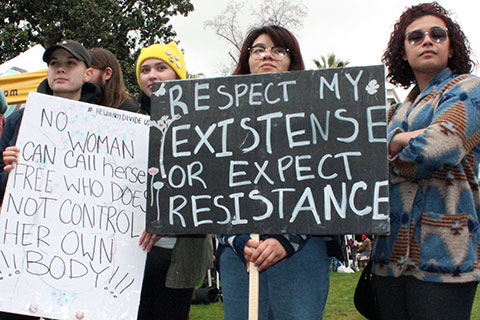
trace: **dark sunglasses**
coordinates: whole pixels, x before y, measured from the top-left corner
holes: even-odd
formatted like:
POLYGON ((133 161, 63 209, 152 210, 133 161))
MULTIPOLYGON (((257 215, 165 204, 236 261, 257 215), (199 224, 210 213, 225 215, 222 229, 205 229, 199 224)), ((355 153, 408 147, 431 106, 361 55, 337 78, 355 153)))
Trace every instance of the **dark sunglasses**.
POLYGON ((404 33, 407 40, 410 45, 414 46, 418 45, 424 41, 427 34, 433 42, 438 43, 442 42, 446 40, 448 36, 448 29, 440 27, 433 27, 428 31, 424 31, 419 29, 404 33))

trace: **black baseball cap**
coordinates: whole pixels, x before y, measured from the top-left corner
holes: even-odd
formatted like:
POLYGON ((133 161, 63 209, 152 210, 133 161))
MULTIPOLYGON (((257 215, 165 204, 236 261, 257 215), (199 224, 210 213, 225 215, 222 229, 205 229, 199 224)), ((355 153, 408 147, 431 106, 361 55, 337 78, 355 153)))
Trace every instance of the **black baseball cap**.
POLYGON ((79 60, 84 61, 87 67, 90 67, 91 63, 91 57, 90 55, 83 45, 76 41, 72 40, 66 40, 61 42, 60 42, 47 48, 43 55, 43 61, 47 63, 50 61, 52 53, 57 49, 61 48, 66 50, 79 60))

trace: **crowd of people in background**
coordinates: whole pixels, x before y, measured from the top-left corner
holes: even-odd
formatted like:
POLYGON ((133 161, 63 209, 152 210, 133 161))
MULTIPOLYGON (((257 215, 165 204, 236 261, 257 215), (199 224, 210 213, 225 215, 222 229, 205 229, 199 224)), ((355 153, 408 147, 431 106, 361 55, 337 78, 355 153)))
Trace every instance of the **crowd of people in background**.
MULTIPOLYGON (((373 242, 362 234, 360 247, 351 238, 346 244, 355 260, 361 265, 371 260, 378 305, 382 319, 469 319, 480 274, 479 264, 480 246, 480 227, 478 218, 480 201, 478 180, 480 128, 480 79, 471 74, 474 65, 468 40, 459 25, 443 7, 435 2, 415 5, 405 10, 395 25, 382 60, 388 71, 387 79, 393 84, 405 87, 414 86, 404 102, 389 109, 387 134, 388 144, 391 231, 389 236, 376 236, 373 242)), ((342 244, 335 239, 309 235, 261 235, 258 242, 246 234, 236 235, 217 235, 219 246, 215 253, 221 278, 225 319, 248 319, 249 267, 251 262, 259 270, 259 319, 322 319, 329 288, 330 259, 342 244)), ((175 43, 155 44, 142 49, 137 60, 136 73, 141 93, 137 102, 126 91, 119 62, 110 51, 100 48, 87 49, 72 39, 49 46, 42 57, 48 65, 48 76, 37 89, 41 93, 150 115, 153 82, 186 79, 186 64, 184 56, 175 43)), ((144 231, 138 243, 147 255, 138 319, 163 319, 188 320, 193 289, 202 282, 213 258, 212 238, 208 236, 161 236, 144 231)), ((233 75, 285 72, 305 69, 300 47, 294 35, 283 27, 272 25, 252 29, 245 38, 233 75)), ((0 116, 0 126, 3 130, 0 141, 0 202, 4 194, 9 172, 15 167, 20 149, 15 145, 24 109, 11 113, 6 121, 0 116)), ((33 317, 0 313, 0 319, 37 319, 33 317)), ((0 93, 0 114, 6 111, 5 97, 0 93)))

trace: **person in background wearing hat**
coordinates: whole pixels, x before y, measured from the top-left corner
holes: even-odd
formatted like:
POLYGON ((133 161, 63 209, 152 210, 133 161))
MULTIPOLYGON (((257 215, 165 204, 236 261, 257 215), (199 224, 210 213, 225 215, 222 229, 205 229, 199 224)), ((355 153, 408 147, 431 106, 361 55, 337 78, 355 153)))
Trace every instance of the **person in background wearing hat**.
POLYGON ((3 90, 2 91, 0 87, 0 136, 3 129, 3 128, 5 124, 5 117, 4 115, 7 110, 8 106, 8 104, 5 96, 3 90))
POLYGON ((358 250, 357 259, 359 265, 365 263, 369 259, 372 249, 372 243, 370 239, 364 234, 360 237, 362 238, 362 243, 358 250))
POLYGON ((187 74, 183 54, 174 42, 171 42, 166 45, 160 44, 155 44, 142 49, 137 61, 136 68, 137 81, 142 91, 139 98, 140 106, 139 112, 143 114, 150 114, 152 87, 154 81, 164 81, 180 79, 185 80, 187 74))
MULTIPOLYGON (((139 241, 139 245, 148 252, 147 256, 139 309, 138 320, 157 319, 188 320, 192 295, 195 287, 203 281, 206 275, 206 270, 212 262, 213 254, 212 238, 206 235, 194 236, 164 236, 149 234, 144 230, 139 241)), ((174 42, 166 44, 155 44, 143 49, 138 58, 136 68, 137 80, 142 91, 140 99, 141 104, 139 112, 149 114, 151 109, 150 101, 152 94, 152 86, 154 82, 181 79, 186 79, 186 69, 183 55, 174 42)))
POLYGON ((8 106, 8 104, 5 96, 3 90, 0 89, 0 110, 2 114, 5 112, 8 106))
MULTIPOLYGON (((48 47, 43 55, 43 59, 48 65, 47 79, 41 82, 37 90, 38 92, 69 99, 92 103, 98 103, 101 98, 101 89, 97 85, 85 82, 92 72, 90 68, 91 58, 87 50, 78 42, 72 40, 68 40, 48 47)), ((3 199, 8 178, 8 174, 13 168, 18 159, 19 148, 15 146, 21 121, 24 113, 24 108, 11 114, 8 118, 0 139, 0 153, 4 156, 0 160, 0 204, 3 199)), ((0 320, 20 320, 39 319, 35 317, 0 312, 0 320)))
POLYGON ((88 80, 88 82, 94 83, 101 87, 103 92, 103 96, 100 105, 133 112, 137 112, 139 107, 137 102, 134 101, 129 95, 126 89, 122 73, 121 67, 118 60, 112 52, 103 48, 94 48, 89 51, 92 61, 90 66, 92 73, 88 80))

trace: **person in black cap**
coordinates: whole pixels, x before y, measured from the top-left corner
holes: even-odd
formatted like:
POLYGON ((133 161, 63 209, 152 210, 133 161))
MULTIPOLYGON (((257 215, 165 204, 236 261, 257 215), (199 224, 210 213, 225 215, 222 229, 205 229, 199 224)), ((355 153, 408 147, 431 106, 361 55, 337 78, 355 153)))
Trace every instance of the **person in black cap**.
POLYGON ((43 60, 48 64, 48 68, 47 79, 40 84, 37 90, 38 92, 75 100, 92 103, 98 103, 102 96, 100 87, 94 84, 87 82, 93 72, 90 68, 91 62, 91 57, 86 49, 78 42, 71 40, 67 40, 48 47, 43 56, 43 60))
POLYGON ((53 53, 58 49, 63 49, 67 51, 75 58, 86 63, 87 68, 90 67, 92 59, 89 53, 82 44, 74 40, 65 40, 49 47, 45 50, 43 57, 43 61, 48 63, 51 59, 53 53))
MULTIPOLYGON (((87 81, 92 71, 89 67, 91 63, 91 58, 87 50, 78 41, 67 40, 51 46, 47 48, 42 58, 48 65, 47 79, 41 82, 37 90, 37 92, 79 101, 98 104, 102 96, 102 92, 100 87, 87 81)), ((24 108, 11 114, 7 120, 0 139, 0 170, 0 206, 2 204, 8 177, 8 174, 13 168, 18 159, 19 148, 15 146, 21 121, 23 116, 24 108)), ((25 316, 0 312, 0 320, 19 320, 38 319, 38 317, 25 316)))
MULTIPOLYGON (((51 46, 47 48, 42 58, 48 65, 47 79, 41 82, 37 89, 37 92, 74 100, 98 104, 102 96, 101 88, 95 84, 86 81, 91 75, 92 70, 89 68, 91 63, 91 58, 87 50, 79 42, 72 40, 67 40, 51 46)), ((0 205, 3 200, 8 174, 17 160, 17 155, 20 150, 15 145, 23 113, 23 108, 9 116, 0 140, 0 151, 3 157, 0 161, 0 205)))

